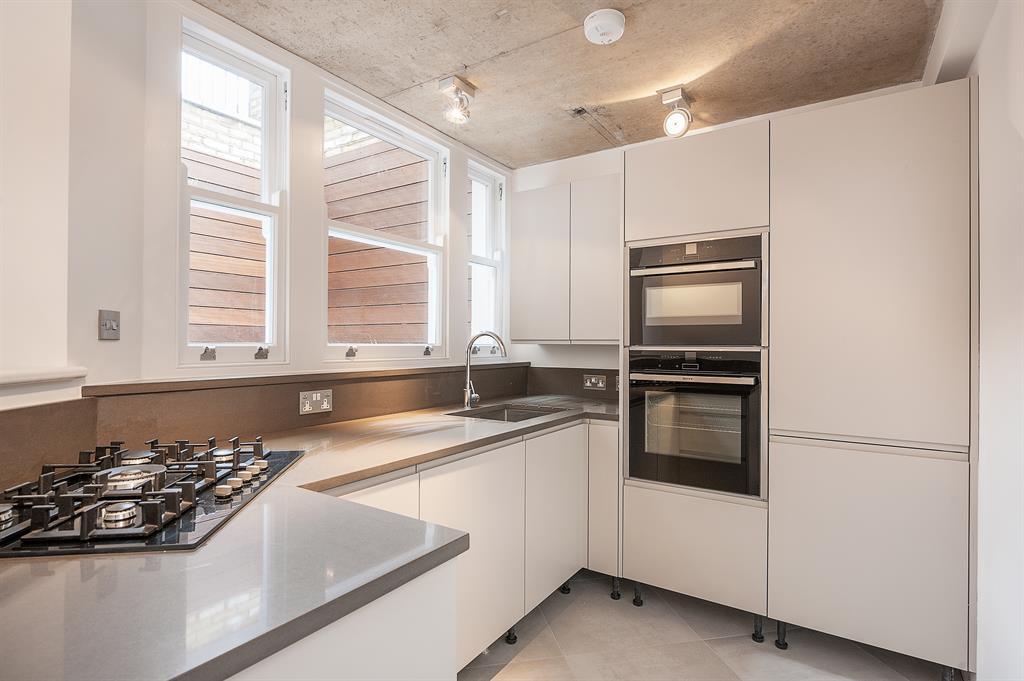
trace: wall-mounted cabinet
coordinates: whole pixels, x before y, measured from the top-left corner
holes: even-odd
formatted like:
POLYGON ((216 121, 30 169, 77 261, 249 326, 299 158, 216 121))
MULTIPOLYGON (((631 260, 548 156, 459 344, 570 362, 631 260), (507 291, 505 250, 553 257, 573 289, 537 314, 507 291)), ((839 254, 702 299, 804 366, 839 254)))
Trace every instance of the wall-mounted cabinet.
POLYGON ((769 125, 767 121, 759 121, 669 141, 660 141, 625 150, 624 178, 625 182, 625 241, 632 241, 680 236, 708 232, 765 226, 769 224, 769 125))
POLYGON ((619 175, 605 175, 516 193, 513 199, 510 247, 510 289, 511 340, 521 342, 545 342, 618 343, 622 326, 621 311, 621 184, 619 175))
POLYGON ((517 193, 513 196, 510 247, 510 305, 511 337, 512 341, 555 342, 567 342, 569 338, 570 184, 561 184, 517 193))
POLYGON ((779 118, 772 126, 771 321, 771 431, 836 435, 846 439, 890 440, 966 448, 969 442, 970 258, 969 91, 965 80, 779 118))
POLYGON ((886 453, 889 448, 791 441, 771 443, 768 594, 768 616, 965 670, 968 664, 968 462, 936 458, 937 453, 907 449, 902 453, 886 453))

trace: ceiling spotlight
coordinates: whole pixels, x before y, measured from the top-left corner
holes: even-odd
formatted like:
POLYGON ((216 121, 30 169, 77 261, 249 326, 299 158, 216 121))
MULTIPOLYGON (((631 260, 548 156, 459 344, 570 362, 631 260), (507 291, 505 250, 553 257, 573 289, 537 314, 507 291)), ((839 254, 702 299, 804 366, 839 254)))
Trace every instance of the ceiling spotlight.
POLYGON ((456 125, 466 124, 470 117, 470 111, 469 106, 476 92, 476 88, 456 75, 439 80, 439 89, 449 97, 449 104, 444 113, 445 120, 456 125))
POLYGON ((587 40, 594 44, 607 45, 615 42, 621 38, 624 32, 625 22, 625 17, 620 11, 613 9, 601 9, 593 12, 584 19, 584 30, 587 40))
POLYGON ((690 99, 683 91, 681 86, 674 87, 659 91, 663 103, 671 109, 663 121, 663 130, 667 136, 675 138, 681 137, 686 134, 693 120, 692 114, 689 109, 690 99))

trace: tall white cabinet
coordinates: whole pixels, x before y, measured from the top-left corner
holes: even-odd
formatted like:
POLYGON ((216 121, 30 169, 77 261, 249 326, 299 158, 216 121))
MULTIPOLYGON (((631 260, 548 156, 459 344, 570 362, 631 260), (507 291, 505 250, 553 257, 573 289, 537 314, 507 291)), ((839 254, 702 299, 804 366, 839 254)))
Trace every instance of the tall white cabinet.
POLYGON ((771 430, 923 444, 937 449, 966 448, 969 443, 970 261, 969 92, 965 80, 780 118, 772 124, 772 147, 770 323, 771 401, 771 430))
POLYGON ((557 343, 617 343, 621 330, 621 283, 618 276, 622 266, 621 233, 621 183, 619 174, 609 174, 515 193, 513 198, 510 255, 511 340, 520 342, 557 343))
POLYGON ((779 118, 771 126, 770 413, 768 616, 963 669, 969 665, 969 560, 971 281, 969 82, 958 81, 779 118))

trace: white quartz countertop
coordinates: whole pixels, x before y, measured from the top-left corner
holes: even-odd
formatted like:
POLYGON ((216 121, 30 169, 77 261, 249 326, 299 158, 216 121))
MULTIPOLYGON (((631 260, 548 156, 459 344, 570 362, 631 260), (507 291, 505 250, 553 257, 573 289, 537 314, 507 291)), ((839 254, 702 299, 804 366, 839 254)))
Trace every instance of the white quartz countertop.
POLYGON ((517 424, 447 416, 449 407, 300 429, 265 437, 269 449, 302 449, 308 452, 197 550, 77 557, 2 559, 0 567, 0 679, 22 681, 59 679, 110 680, 220 679, 292 643, 466 550, 470 539, 464 532, 373 509, 317 491, 454 454, 583 418, 615 419, 615 405, 569 398, 543 397, 514 400, 564 407, 568 410, 517 424))

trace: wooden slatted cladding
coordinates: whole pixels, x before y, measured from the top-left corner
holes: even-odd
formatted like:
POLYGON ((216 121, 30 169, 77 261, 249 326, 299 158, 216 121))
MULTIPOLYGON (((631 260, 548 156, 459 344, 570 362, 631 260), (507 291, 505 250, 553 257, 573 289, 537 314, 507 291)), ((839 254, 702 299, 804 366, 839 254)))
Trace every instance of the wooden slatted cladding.
POLYGON ((261 171, 257 169, 187 148, 182 148, 182 160, 186 166, 188 179, 194 184, 214 190, 222 191, 226 189, 250 199, 259 200, 261 193, 261 171))
MULTIPOLYGON (((328 261, 328 340, 333 343, 428 343, 428 257, 330 235, 328 261)), ((378 139, 364 137, 361 144, 325 158, 325 197, 329 218, 387 234, 425 241, 429 235, 429 164, 422 157, 378 139)))
POLYGON ((190 213, 190 268, 189 277, 188 342, 250 342, 261 343, 266 340, 266 265, 267 247, 260 220, 193 204, 190 213))

